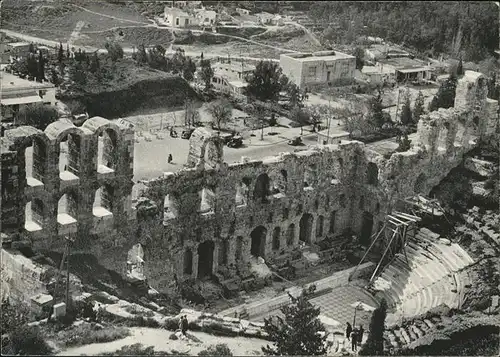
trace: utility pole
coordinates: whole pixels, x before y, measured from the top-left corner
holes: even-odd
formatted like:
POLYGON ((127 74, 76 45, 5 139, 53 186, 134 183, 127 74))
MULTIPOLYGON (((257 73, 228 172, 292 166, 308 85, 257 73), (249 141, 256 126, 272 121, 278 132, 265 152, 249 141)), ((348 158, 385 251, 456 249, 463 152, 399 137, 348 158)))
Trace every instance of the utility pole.
POLYGON ((327 144, 330 144, 330 137, 329 137, 331 121, 332 120, 331 115, 331 99, 329 95, 328 102, 329 103, 328 105, 330 112, 328 115, 328 122, 327 139, 327 144))
POLYGON ((400 100, 401 88, 400 90, 398 86, 398 93, 397 104, 395 116, 395 120, 397 123, 398 113, 400 100))

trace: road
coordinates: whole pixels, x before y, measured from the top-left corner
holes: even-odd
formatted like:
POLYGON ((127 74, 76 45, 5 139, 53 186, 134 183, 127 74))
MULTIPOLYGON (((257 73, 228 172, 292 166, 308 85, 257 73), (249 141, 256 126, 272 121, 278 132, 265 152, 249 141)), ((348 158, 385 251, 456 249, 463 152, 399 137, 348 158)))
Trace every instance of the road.
MULTIPOLYGON (((142 141, 135 143, 134 158, 134 181, 145 180, 160 176, 164 172, 174 172, 182 169, 187 160, 187 156, 189 148, 189 140, 185 140, 180 138, 172 138, 168 136, 161 140, 154 140, 150 142, 142 141), (173 164, 167 164, 168 153, 173 155, 173 164)), ((237 149, 224 146, 224 161, 229 164, 241 161, 241 157, 247 157, 251 159, 261 159, 270 156, 274 156, 282 152, 290 152, 296 150, 303 150, 309 148, 306 145, 295 147, 288 145, 286 138, 280 142, 267 145, 259 145, 260 141, 258 136, 257 136, 245 141, 245 146, 237 149)), ((308 135, 307 137, 303 137, 304 143, 308 145, 314 145, 317 140, 315 135, 308 135)))

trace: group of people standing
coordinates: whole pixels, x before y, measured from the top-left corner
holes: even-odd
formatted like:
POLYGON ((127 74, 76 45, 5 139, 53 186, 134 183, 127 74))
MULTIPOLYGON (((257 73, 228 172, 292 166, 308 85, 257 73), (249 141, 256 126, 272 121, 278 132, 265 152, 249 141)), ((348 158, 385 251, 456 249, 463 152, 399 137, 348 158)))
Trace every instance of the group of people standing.
POLYGON ((347 322, 346 325, 346 336, 347 340, 351 341, 351 345, 352 351, 357 351, 357 349, 358 345, 362 343, 364 332, 363 326, 361 325, 360 325, 358 330, 358 328, 353 328, 349 322, 347 322))

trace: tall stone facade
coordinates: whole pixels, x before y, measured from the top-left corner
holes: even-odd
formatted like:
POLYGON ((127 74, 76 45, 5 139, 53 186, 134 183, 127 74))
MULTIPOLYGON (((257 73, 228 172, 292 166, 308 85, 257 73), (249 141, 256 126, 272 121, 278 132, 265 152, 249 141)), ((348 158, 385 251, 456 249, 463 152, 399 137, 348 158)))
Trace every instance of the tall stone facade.
POLYGON ((91 252, 106 266, 121 273, 126 273, 129 250, 140 251, 140 270, 154 288, 165 289, 175 281, 200 278, 214 273, 221 281, 246 276, 251 264, 260 257, 270 264, 280 265, 301 258, 301 246, 312 245, 350 229, 363 241, 369 242, 372 233, 380 227, 388 213, 399 205, 402 199, 417 193, 426 195, 455 167, 462 163, 464 155, 481 141, 493 136, 498 126, 498 102, 486 99, 486 79, 478 73, 467 71, 459 81, 454 108, 438 110, 422 117, 418 127, 419 141, 407 152, 396 153, 387 158, 368 149, 361 142, 347 141, 337 145, 327 145, 262 160, 247 160, 229 165, 224 162, 222 141, 209 130, 199 128, 192 135, 186 168, 146 182, 146 186, 133 208, 130 200, 133 172, 133 130, 123 123, 111 122, 99 117, 91 118, 80 128, 60 122, 51 124, 43 133, 27 126, 5 132, 2 156, 2 234, 18 240, 26 240, 39 250, 61 249, 64 235, 74 235, 77 250, 91 252), (26 178, 24 149, 33 145, 33 165, 31 177, 26 178), (67 141, 67 168, 61 172, 58 163, 61 140, 67 141), (71 195, 64 215, 58 215, 58 201, 64 194, 71 195), (95 191, 104 186, 100 207, 94 208, 95 191), (97 152, 97 137, 106 133, 102 155, 97 152), (27 202, 31 202, 32 220, 26 225, 25 213, 27 202))

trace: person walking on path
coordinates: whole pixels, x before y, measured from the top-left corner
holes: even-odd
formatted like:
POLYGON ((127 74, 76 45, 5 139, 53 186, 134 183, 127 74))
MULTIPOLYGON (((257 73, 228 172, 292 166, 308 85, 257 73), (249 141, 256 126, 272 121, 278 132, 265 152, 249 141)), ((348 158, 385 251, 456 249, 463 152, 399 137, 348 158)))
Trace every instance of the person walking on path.
POLYGON ((188 329, 188 321, 186 315, 184 315, 181 321, 182 321, 182 328, 181 330, 183 335, 186 336, 186 333, 188 329))
POLYGON ((346 324, 346 337, 349 341, 350 339, 350 338, 352 331, 352 327, 350 323, 348 321, 346 324))
POLYGON ((359 333, 358 340, 358 344, 361 345, 363 340, 364 330, 363 325, 360 325, 358 335, 359 333))
POLYGON ((353 352, 357 351, 358 333, 357 329, 354 329, 351 333, 351 347, 353 352))
POLYGON ((172 154, 169 154, 168 156, 168 160, 167 160, 169 164, 173 161, 173 159, 172 154))

